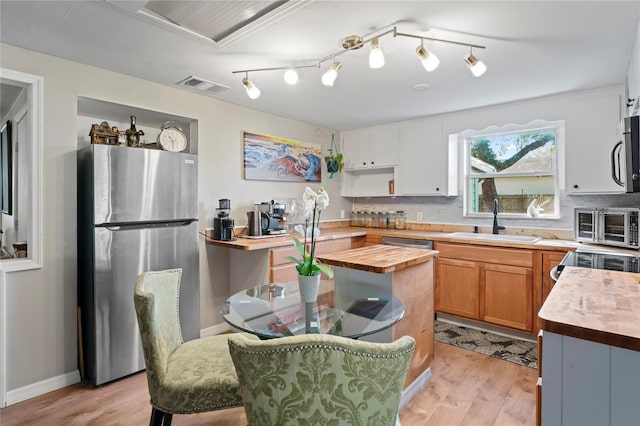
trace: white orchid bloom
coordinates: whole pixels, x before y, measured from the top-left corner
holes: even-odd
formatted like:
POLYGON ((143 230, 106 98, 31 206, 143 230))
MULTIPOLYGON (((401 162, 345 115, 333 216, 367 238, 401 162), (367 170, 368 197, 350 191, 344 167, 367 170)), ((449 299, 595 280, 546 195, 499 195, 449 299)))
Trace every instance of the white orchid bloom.
POLYGON ((318 196, 310 187, 306 187, 303 196, 303 212, 305 217, 309 218, 312 214, 315 207, 316 200, 318 196))
MULTIPOLYGON (((315 238, 319 236, 320 234, 320 229, 317 227, 313 227, 313 237, 315 238)), ((311 231, 312 231, 311 227, 308 227, 307 230, 307 237, 311 237, 311 231)))
POLYGON ((294 230, 298 233, 303 237, 305 236, 305 230, 302 224, 299 224, 294 227, 294 230))
POLYGON ((318 196, 316 202, 317 206, 322 210, 326 209, 328 207, 329 203, 329 197, 328 192, 324 190, 325 189, 321 187, 319 191, 318 196))

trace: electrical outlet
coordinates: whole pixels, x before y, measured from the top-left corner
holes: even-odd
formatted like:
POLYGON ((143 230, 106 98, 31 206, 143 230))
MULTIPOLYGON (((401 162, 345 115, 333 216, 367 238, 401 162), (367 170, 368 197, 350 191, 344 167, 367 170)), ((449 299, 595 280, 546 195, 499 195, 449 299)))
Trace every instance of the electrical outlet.
POLYGON ((416 221, 418 222, 422 222, 423 220, 423 212, 420 211, 416 213, 416 221))
POLYGON ((343 210, 340 210, 340 218, 343 219, 345 218, 345 210, 341 209, 343 210))

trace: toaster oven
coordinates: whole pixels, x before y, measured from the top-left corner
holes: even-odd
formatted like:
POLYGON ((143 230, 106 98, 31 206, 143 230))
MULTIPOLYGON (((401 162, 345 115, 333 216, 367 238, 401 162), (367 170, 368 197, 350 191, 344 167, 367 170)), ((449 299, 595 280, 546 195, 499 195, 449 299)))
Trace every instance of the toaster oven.
POLYGON ((574 237, 576 241, 593 243, 635 249, 639 249, 638 234, 638 224, 640 213, 640 209, 636 208, 576 208, 574 220, 574 237))

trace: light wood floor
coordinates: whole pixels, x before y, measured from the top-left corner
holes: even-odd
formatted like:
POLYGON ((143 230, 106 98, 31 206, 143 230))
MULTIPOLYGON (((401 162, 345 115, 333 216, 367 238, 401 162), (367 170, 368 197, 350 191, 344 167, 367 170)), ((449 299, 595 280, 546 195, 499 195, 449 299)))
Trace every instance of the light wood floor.
MULTIPOLYGON (((414 397, 400 413, 401 423, 406 426, 421 425, 535 425, 535 385, 537 377, 537 370, 486 356, 452 346, 435 342, 435 359, 432 364, 432 378, 421 392, 414 397)), ((143 372, 98 388, 93 388, 85 384, 77 384, 0 410, 0 426, 29 425, 144 425, 149 423, 150 409, 145 373, 143 372)), ((198 425, 247 426, 242 407, 195 415, 176 415, 173 419, 173 425, 198 425)))

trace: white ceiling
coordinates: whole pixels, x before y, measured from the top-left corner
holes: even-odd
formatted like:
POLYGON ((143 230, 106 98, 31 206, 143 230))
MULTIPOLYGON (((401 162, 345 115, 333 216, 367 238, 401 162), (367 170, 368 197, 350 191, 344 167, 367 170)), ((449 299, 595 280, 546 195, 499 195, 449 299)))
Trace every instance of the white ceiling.
POLYGON ((303 1, 295 10, 273 19, 240 39, 221 45, 153 21, 138 12, 146 1, 2 1, 0 5, 0 42, 9 44, 172 86, 192 75, 230 87, 214 95, 218 99, 263 111, 341 130, 563 92, 623 83, 640 17, 640 1, 494 1, 303 1), (462 60, 468 48, 444 43, 424 42, 441 59, 440 68, 429 74, 423 69, 415 53, 419 40, 388 36, 380 39, 387 66, 377 70, 368 69, 368 47, 339 56, 343 66, 333 89, 322 86, 319 78, 331 61, 322 64, 322 69, 312 68, 300 70, 300 82, 295 86, 285 85, 281 70, 249 74, 263 94, 256 100, 249 100, 241 83, 243 74, 231 74, 235 70, 308 64, 339 50, 341 38, 353 34, 366 35, 378 29, 389 29, 395 24, 400 32, 447 39, 486 46, 485 50, 474 49, 474 54, 488 66, 484 77, 474 78, 462 60), (412 85, 427 83, 431 89, 421 92, 412 91, 412 85))

